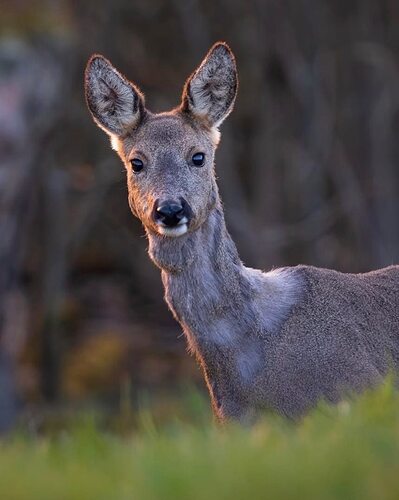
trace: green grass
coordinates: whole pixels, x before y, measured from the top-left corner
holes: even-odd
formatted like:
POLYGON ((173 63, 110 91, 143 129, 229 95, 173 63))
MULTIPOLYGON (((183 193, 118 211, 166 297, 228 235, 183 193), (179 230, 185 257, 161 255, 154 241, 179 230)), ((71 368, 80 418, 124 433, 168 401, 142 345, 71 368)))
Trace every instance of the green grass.
POLYGON ((333 408, 322 406, 299 424, 293 424, 274 416, 265 416, 264 420, 251 429, 233 427, 219 428, 210 423, 206 416, 191 423, 187 420, 158 425, 147 411, 140 415, 140 426, 123 435, 104 430, 93 418, 78 419, 76 423, 47 437, 34 437, 20 433, 0 443, 0 498, 5 500, 24 499, 56 500, 69 499, 108 499, 182 499, 186 500, 207 499, 319 499, 399 499, 399 396, 388 383, 378 390, 366 394, 352 403, 345 403, 333 408))

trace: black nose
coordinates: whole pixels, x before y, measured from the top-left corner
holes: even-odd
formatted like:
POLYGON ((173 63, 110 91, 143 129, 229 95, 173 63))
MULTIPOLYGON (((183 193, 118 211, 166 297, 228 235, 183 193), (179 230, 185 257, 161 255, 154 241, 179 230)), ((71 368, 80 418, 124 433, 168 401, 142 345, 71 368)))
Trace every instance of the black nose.
POLYGON ((161 203, 157 204, 154 213, 154 218, 156 222, 162 222, 165 226, 172 227, 177 226, 182 219, 187 216, 185 206, 185 204, 180 201, 172 200, 166 200, 161 203))

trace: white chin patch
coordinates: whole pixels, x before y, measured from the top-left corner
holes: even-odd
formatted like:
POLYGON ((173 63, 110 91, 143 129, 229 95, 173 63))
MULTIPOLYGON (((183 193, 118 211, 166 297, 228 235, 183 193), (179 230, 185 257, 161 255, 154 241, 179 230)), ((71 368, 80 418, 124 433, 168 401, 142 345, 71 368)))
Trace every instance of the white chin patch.
POLYGON ((164 236, 173 237, 178 237, 183 235, 188 232, 187 231, 188 227, 187 228, 187 223, 183 223, 174 227, 170 227, 159 225, 158 225, 157 229, 160 234, 164 236))

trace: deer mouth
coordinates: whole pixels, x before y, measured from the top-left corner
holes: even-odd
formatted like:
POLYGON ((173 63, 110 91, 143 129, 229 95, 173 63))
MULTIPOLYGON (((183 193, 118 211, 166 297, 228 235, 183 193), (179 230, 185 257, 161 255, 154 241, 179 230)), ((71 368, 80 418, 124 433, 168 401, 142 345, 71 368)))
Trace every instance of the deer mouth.
POLYGON ((178 224, 173 226, 169 226, 161 222, 157 222, 157 230, 161 235, 169 237, 178 237, 183 235, 187 233, 188 229, 188 221, 187 217, 183 217, 178 223, 178 224))

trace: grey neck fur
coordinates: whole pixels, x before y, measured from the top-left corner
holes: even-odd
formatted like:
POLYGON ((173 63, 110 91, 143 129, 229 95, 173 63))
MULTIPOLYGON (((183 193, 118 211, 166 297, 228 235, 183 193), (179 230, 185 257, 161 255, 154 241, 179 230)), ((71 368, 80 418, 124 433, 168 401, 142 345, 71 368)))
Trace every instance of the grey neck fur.
POLYGON ((269 335, 275 334, 293 306, 301 296, 301 279, 291 270, 280 270, 264 273, 244 266, 240 260, 236 247, 226 228, 221 204, 218 200, 203 225, 196 231, 179 238, 165 238, 149 232, 149 255, 156 265, 161 268, 166 300, 175 317, 183 327, 190 350, 195 353, 203 368, 216 412, 233 416, 239 411, 251 385, 262 368, 262 346, 269 335))
POLYGON ((177 239, 165 238, 150 233, 149 240, 149 252, 152 259, 162 270, 162 277, 166 292, 166 298, 169 305, 178 320, 185 327, 197 330, 204 317, 214 317, 221 314, 226 310, 227 304, 231 307, 238 307, 243 294, 242 287, 246 279, 244 268, 240 260, 235 246, 226 228, 220 202, 211 212, 204 224, 196 231, 177 239))

